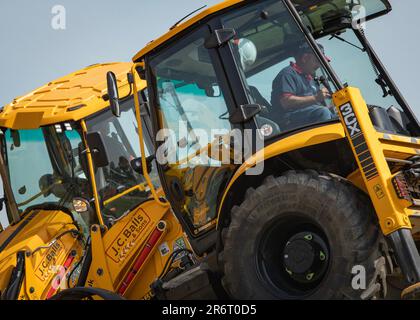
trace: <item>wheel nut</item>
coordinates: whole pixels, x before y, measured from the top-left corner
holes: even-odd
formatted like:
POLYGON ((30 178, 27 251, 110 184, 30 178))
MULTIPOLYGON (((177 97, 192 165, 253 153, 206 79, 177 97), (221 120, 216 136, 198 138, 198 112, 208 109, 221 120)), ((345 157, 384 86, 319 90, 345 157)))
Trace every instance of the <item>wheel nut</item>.
POLYGON ((304 239, 308 241, 312 241, 313 237, 312 234, 309 234, 305 236, 304 239))

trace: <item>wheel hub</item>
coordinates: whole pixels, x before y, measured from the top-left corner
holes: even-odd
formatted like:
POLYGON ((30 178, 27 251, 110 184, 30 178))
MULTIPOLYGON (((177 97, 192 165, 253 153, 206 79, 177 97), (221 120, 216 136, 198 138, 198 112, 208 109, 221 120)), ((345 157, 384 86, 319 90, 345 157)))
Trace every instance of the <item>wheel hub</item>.
POLYGON ((301 283, 309 283, 318 280, 324 273, 328 265, 328 255, 327 246, 324 240, 314 233, 308 232, 301 232, 292 236, 287 242, 283 251, 283 265, 287 273, 292 279, 301 283))

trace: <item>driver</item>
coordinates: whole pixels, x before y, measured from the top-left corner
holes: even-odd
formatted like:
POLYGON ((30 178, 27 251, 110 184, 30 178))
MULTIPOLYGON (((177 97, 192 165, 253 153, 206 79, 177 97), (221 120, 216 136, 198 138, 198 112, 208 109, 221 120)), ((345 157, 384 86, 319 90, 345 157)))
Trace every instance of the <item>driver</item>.
POLYGON ((103 122, 97 130, 101 133, 104 144, 107 151, 108 156, 110 164, 110 167, 115 168, 120 164, 122 156, 127 160, 132 160, 134 157, 130 155, 125 146, 120 140, 117 133, 112 130, 110 122, 103 122))
MULTIPOLYGON (((286 127, 296 127, 319 122, 327 121, 333 118, 333 115, 326 105, 324 100, 331 97, 326 87, 321 89, 319 84, 315 79, 315 73, 321 66, 315 54, 308 44, 304 43, 298 47, 294 55, 295 63, 292 62, 289 66, 280 71, 280 72, 273 81, 272 90, 271 102, 274 108, 280 108, 285 115, 285 123, 286 127)), ((322 45, 318 45, 324 54, 324 49, 322 45)), ((328 62, 331 59, 327 58, 328 62)))

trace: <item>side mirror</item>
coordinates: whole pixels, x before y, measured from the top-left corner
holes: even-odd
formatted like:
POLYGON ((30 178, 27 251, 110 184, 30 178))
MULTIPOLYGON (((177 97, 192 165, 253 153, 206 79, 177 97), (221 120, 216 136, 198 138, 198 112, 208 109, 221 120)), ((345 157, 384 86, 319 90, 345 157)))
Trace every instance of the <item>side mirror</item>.
MULTIPOLYGON (((130 163, 131 166, 134 171, 139 174, 143 174, 142 158, 140 156, 139 158, 133 159, 130 163)), ((146 157, 147 171, 149 174, 152 170, 152 163, 155 158, 155 156, 153 155, 146 157)))
POLYGON ((121 117, 120 116, 119 93, 117 83, 117 79, 114 73, 112 72, 108 72, 107 75, 107 87, 110 105, 111 110, 114 116, 119 117, 121 117))
POLYGON ((92 158, 94 163, 97 168, 105 167, 109 165, 109 158, 100 132, 92 132, 87 134, 87 142, 90 150, 92 154, 92 158))

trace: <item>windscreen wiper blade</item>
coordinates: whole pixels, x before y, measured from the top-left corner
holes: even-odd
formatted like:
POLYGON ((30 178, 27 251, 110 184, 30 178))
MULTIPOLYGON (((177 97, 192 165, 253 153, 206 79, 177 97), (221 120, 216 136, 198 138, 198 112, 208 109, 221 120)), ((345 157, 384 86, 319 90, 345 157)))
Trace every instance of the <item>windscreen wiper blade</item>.
POLYGON ((329 40, 332 40, 330 39, 335 38, 352 46, 358 49, 363 52, 366 52, 365 48, 360 47, 354 44, 335 34, 333 34, 329 40))

